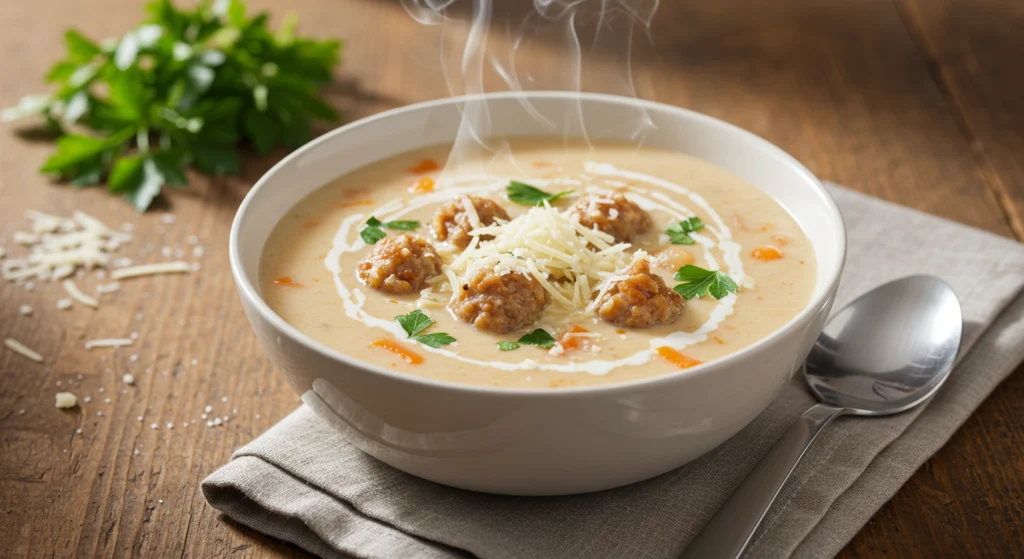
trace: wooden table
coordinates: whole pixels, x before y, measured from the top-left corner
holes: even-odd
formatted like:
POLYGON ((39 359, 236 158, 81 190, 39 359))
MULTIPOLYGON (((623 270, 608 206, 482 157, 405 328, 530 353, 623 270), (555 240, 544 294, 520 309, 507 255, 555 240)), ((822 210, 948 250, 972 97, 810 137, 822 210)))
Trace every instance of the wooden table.
MULTIPOLYGON (((231 451, 255 437, 297 406, 298 400, 276 373, 251 334, 238 303, 227 263, 227 234, 234 210, 250 185, 275 159, 248 160, 244 177, 221 180, 193 177, 192 188, 176 192, 159 211, 141 216, 98 189, 79 192, 50 184, 35 171, 52 146, 18 137, 6 126, 0 133, 0 240, 24 225, 23 210, 31 208, 65 215, 80 207, 112 224, 135 223, 132 253, 147 245, 191 248, 186 238, 196 234, 205 250, 198 274, 125 282, 122 291, 104 297, 101 309, 56 310, 60 286, 46 283, 31 291, 8 284, 0 285, 0 337, 15 336, 47 356, 40 366, 4 350, 0 357, 0 556, 292 556, 302 552, 222 520, 202 499, 198 481, 229 459, 231 451), (95 335, 126 336, 135 331, 140 338, 133 349, 85 352, 81 341, 95 335), (69 413, 53 408, 53 393, 69 388, 92 401, 69 413), (225 427, 209 428, 197 421, 207 405, 233 418, 225 427), (31 319, 17 314, 22 302, 37 308, 31 319), (131 388, 119 382, 124 372, 139 379, 131 388), (163 224, 160 211, 173 212, 177 223, 163 224)), ((767 138, 799 158, 821 178, 999 234, 1024 240, 1024 49, 1024 2, 1001 0, 734 0, 722 2, 664 2, 653 31, 655 49, 638 50, 635 72, 641 94, 728 120, 767 138)), ((1022 368, 997 390, 939 454, 932 458, 844 550, 846 557, 1021 555, 1024 520, 1024 425, 1024 372, 1022 368)), ((350 119, 448 93, 439 73, 433 30, 420 27, 392 1, 299 0, 288 4, 301 15, 306 33, 346 38, 345 62, 328 96, 350 119)), ((95 37, 118 36, 138 20, 142 6, 130 0, 0 2, 0 106, 42 89, 40 77, 62 51, 61 30, 72 25, 95 37)), ((557 43, 541 43, 524 51, 519 60, 544 65, 564 53, 557 43)), ((595 82, 612 83, 615 52, 609 48, 595 53, 595 82)), ((276 2, 261 0, 252 4, 268 9, 276 2)))

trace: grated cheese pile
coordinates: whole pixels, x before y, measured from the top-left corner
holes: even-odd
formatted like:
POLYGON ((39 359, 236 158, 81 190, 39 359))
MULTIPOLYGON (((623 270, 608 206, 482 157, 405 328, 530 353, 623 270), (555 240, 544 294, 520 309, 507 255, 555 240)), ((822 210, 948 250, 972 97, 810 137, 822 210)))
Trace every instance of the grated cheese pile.
POLYGON ((70 219, 29 210, 26 215, 31 222, 31 232, 17 231, 13 237, 15 241, 30 248, 30 253, 24 258, 7 258, 0 265, 0 274, 6 280, 13 281, 30 279, 57 280, 69 277, 79 268, 90 268, 105 267, 109 261, 109 254, 131 239, 130 235, 111 229, 97 219, 81 211, 75 211, 70 219))
MULTIPOLYGON (((594 295, 609 278, 632 262, 634 255, 627 252, 630 247, 629 243, 615 243, 613 237, 600 231, 587 228, 580 224, 577 217, 558 210, 545 203, 508 222, 498 222, 489 226, 478 226, 470 232, 473 238, 469 246, 448 265, 443 267, 443 276, 436 278, 427 297, 435 297, 438 293, 459 291, 460 278, 469 278, 481 270, 495 270, 500 274, 520 272, 535 278, 551 296, 554 312, 575 312, 585 309, 594 295), (495 238, 480 242, 481 236, 491 236, 495 238)), ((644 256, 641 250, 636 255, 644 256)))

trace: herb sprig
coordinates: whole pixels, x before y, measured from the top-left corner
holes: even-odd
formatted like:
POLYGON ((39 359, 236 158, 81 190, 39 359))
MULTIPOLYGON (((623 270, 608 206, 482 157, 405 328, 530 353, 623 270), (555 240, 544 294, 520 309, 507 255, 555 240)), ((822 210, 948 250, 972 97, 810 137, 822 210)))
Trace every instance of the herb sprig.
POLYGON ((704 225, 699 217, 691 217, 691 218, 670 224, 666 230, 666 233, 670 240, 671 244, 684 245, 691 245, 695 244, 695 240, 689 234, 703 229, 704 225))
POLYGON ((366 221, 366 225, 360 232, 360 236, 366 244, 374 244, 387 236, 382 228, 407 231, 413 231, 419 228, 421 224, 419 221, 394 221, 382 222, 373 216, 366 221))
POLYGON ((504 341, 498 342, 498 346, 501 351, 509 351, 517 349, 522 345, 533 345, 545 349, 549 349, 554 346, 556 340, 552 335, 542 328, 538 328, 520 337, 517 341, 504 341))
POLYGON ((311 40, 297 36, 295 15, 286 16, 276 31, 269 29, 267 12, 247 16, 243 0, 200 1, 194 9, 178 9, 168 0, 156 0, 148 3, 146 20, 117 40, 98 43, 71 29, 64 34, 67 56, 52 67, 45 80, 55 86, 52 94, 25 97, 18 105, 2 112, 3 121, 40 115, 57 136, 57 149, 39 169, 80 188, 106 182, 110 192, 123 197, 141 211, 146 210, 165 186, 185 186, 190 165, 211 175, 238 174, 242 170, 238 147, 245 142, 261 154, 281 145, 294 149, 310 139, 313 120, 337 121, 339 114, 319 97, 319 88, 331 80, 331 71, 339 61, 340 42, 311 40))
POLYGON ((574 192, 573 190, 567 190, 553 194, 549 194, 531 185, 517 181, 511 181, 506 188, 507 195, 509 200, 515 203, 531 206, 540 206, 546 201, 550 204, 555 202, 560 198, 574 192))
POLYGON ((715 298, 720 300, 730 293, 738 292, 738 286, 732 278, 719 270, 711 271, 692 265, 685 265, 675 273, 674 279, 683 283, 677 285, 672 289, 687 300, 704 296, 709 293, 715 298))
POLYGON ((446 333, 419 334, 435 322, 421 311, 417 309, 405 315, 395 317, 395 319, 407 334, 411 340, 415 341, 434 348, 438 348, 456 342, 455 338, 446 333))

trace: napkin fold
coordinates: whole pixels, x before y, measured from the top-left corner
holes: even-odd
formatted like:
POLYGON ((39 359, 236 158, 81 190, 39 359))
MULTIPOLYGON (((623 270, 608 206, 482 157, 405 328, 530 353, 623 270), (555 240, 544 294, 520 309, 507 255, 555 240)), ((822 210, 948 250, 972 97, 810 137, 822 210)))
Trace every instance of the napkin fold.
MULTIPOLYGON (((232 460, 202 482, 203 493, 211 505, 242 524, 325 557, 654 557, 676 557, 788 426, 814 402, 798 375, 763 413, 736 436, 699 459, 667 474, 630 486, 591 494, 561 497, 515 497, 488 495, 450 488, 404 474, 360 452, 303 406, 232 456, 232 460)), ((937 396, 920 408, 888 418, 842 418, 819 436, 773 506, 750 546, 750 557, 829 557, 835 555, 930 456, 936 452, 986 397, 1024 358, 1024 244, 829 185, 846 221, 849 235, 848 259, 835 307, 839 308, 867 290, 892 279, 913 274, 932 274, 947 280, 962 302, 965 326, 961 360, 937 396)))

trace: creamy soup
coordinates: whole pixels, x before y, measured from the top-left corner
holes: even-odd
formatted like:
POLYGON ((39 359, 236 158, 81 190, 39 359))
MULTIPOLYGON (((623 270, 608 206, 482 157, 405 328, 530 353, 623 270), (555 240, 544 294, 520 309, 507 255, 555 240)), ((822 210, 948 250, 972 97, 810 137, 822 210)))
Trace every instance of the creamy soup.
POLYGON ((698 159, 670 151, 612 143, 585 144, 522 138, 511 142, 513 158, 501 157, 469 167, 440 168, 450 147, 440 145, 371 164, 318 189, 293 208, 273 230, 260 261, 260 293, 276 314, 315 340, 362 361, 405 373, 439 380, 488 386, 551 388, 615 383, 656 376, 721 358, 764 338, 798 314, 810 299, 816 276, 814 253, 807 238, 786 210, 762 191, 726 171, 698 159))

